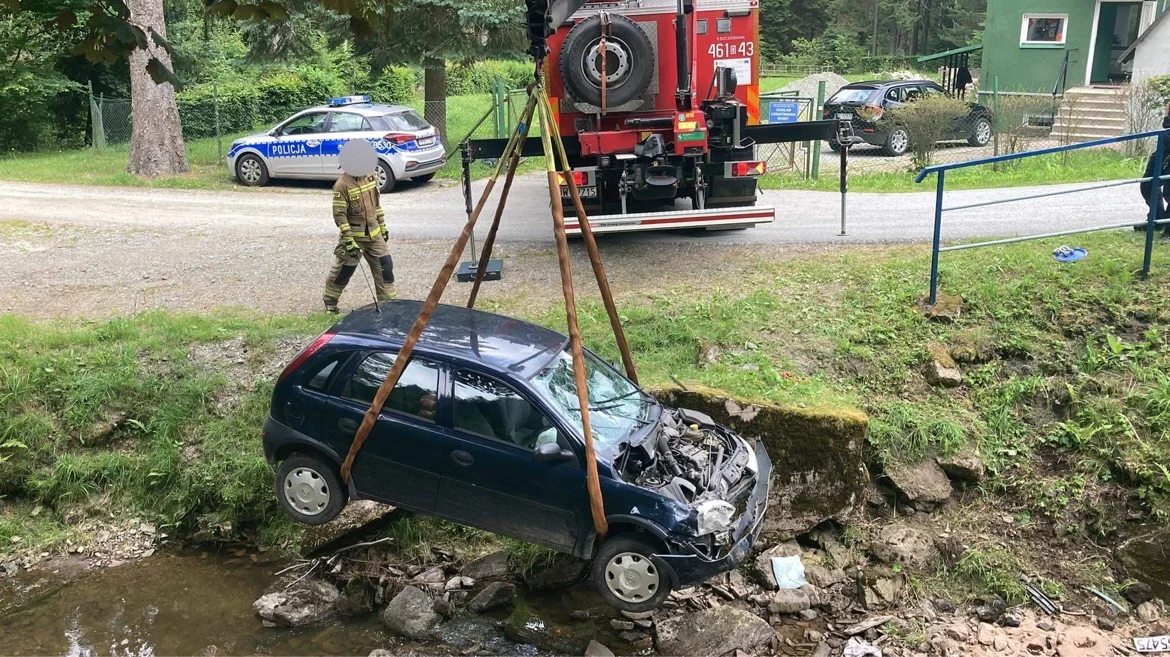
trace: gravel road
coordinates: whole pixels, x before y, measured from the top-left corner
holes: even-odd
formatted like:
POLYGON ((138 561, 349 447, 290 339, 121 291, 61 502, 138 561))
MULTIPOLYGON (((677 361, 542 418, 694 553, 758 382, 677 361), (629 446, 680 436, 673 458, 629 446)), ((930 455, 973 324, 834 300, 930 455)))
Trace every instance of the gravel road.
MULTIPOLYGON (((45 185, 3 182, 0 189, 0 310, 39 316, 100 316, 160 308, 195 311, 236 305, 268 312, 302 312, 319 308, 320 291, 336 233, 330 220, 328 184, 287 186, 267 190, 219 192, 45 185)), ((765 193, 763 201, 780 208, 777 223, 742 231, 715 233, 664 233, 604 236, 601 247, 615 289, 628 298, 655 294, 678 287, 714 287, 732 281, 760 260, 774 261, 859 244, 925 242, 931 237, 933 194, 851 194, 849 236, 839 238, 839 195, 821 192, 779 191, 765 193)), ((465 220, 459 189, 447 183, 406 187, 385 199, 401 295, 423 297, 465 220)), ((506 308, 511 304, 555 303, 559 290, 543 176, 518 178, 500 238, 507 285, 487 285, 484 302, 506 308)), ((945 238, 1012 235, 1140 219, 1144 207, 1133 189, 1121 188, 953 213, 945 227, 945 238)), ((948 204, 963 204, 1035 193, 1039 190, 1014 189, 949 193, 948 204)), ((343 306, 363 305, 370 296, 363 277, 356 276, 342 301, 343 306)), ((592 276, 579 246, 574 247, 574 269, 580 289, 589 290, 592 276)), ((466 286, 452 284, 450 302, 465 298, 466 286)))

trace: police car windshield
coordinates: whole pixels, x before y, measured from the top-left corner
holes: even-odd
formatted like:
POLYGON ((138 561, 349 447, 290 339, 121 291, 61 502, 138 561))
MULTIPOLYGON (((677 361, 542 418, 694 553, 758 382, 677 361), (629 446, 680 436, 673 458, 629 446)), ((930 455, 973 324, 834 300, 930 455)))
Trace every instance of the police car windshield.
POLYGON ((430 128, 429 124, 416 113, 411 111, 388 114, 376 117, 372 117, 373 121, 381 130, 406 131, 411 131, 424 130, 430 128))

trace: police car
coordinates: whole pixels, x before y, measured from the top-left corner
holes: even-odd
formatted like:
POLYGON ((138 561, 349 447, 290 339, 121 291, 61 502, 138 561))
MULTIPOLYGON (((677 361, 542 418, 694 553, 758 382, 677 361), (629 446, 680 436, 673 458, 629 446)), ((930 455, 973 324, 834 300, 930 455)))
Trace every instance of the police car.
POLYGON ((308 109, 294 115, 268 132, 239 139, 232 143, 227 158, 228 171, 244 186, 263 186, 272 178, 287 178, 332 180, 340 177, 339 151, 344 144, 353 139, 368 139, 380 156, 376 172, 382 193, 391 191, 397 182, 406 179, 428 182, 445 164, 445 154, 438 131, 410 108, 370 103, 369 95, 329 99, 327 105, 308 109))

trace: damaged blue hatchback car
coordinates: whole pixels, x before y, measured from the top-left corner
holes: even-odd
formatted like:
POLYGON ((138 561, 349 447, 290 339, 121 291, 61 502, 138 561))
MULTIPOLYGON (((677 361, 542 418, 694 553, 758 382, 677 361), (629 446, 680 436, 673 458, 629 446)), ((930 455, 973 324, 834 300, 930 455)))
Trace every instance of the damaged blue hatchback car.
POLYGON ((592 578, 600 594, 614 607, 641 612, 659 606, 671 593, 737 567, 751 551, 765 515, 771 464, 761 444, 754 446, 702 413, 665 407, 596 355, 586 352, 590 417, 609 532, 604 541, 596 540, 585 484, 585 451, 568 339, 560 333, 512 318, 451 306, 439 306, 414 350, 411 359, 352 468, 348 485, 341 482, 339 467, 370 404, 422 306, 417 301, 396 301, 355 311, 312 342, 280 375, 262 436, 266 457, 276 467, 275 490, 281 504, 299 523, 320 524, 334 519, 349 499, 369 499, 539 544, 592 561, 592 578))

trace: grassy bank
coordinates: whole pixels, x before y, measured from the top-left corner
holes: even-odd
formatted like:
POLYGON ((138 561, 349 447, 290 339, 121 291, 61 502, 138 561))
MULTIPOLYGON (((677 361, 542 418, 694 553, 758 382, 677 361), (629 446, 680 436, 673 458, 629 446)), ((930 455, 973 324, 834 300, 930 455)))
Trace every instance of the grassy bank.
MULTIPOLYGON (((1170 348, 1170 247, 1158 246, 1152 281, 1139 282, 1140 237, 1120 232, 1079 239, 1091 256, 1081 263, 1060 266, 1050 256, 1054 242, 948 254, 942 265, 943 290, 965 297, 963 316, 949 325, 927 319, 920 308, 930 257, 921 247, 853 250, 784 261, 745 263, 738 284, 697 298, 687 287, 621 309, 644 384, 667 385, 673 378, 792 405, 862 407, 872 418, 868 455, 875 470, 969 447, 981 455, 991 474, 972 506, 987 505, 990 519, 1011 515, 1025 534, 1048 540, 1055 525, 1068 534, 1108 542, 1132 517, 1166 522, 1170 507, 1170 348), (923 373, 931 344, 943 345, 960 363, 965 383, 954 390, 926 384, 923 373), (700 348, 715 355, 713 363, 697 359, 700 348)), ((306 337, 322 329, 329 319, 151 314, 105 322, 35 324, 10 315, 0 322, 0 556, 12 549, 11 536, 46 545, 69 535, 74 515, 133 511, 187 536, 199 530, 214 536, 251 535, 269 543, 295 540, 295 531, 277 509, 257 436, 273 377, 306 337)), ((988 584, 1037 566, 991 541, 975 548, 952 576, 988 584)), ((580 310, 586 343, 612 359, 617 355, 601 306, 587 299, 580 310)), ((519 301, 496 309, 562 327, 562 312, 522 308, 519 301)))
MULTIPOLYGON (((947 172, 947 190, 986 189, 1080 183, 1140 178, 1146 165, 1146 158, 1128 158, 1115 150, 1099 149, 1038 157, 1000 165, 996 167, 987 165, 947 172)), ((908 170, 891 172, 870 172, 850 174, 849 191, 878 193, 921 192, 935 191, 936 180, 933 175, 919 185, 914 182, 915 173, 908 170)), ((797 189, 835 192, 839 190, 839 180, 835 172, 815 179, 807 179, 796 173, 769 174, 761 179, 760 186, 765 189, 797 189)))

